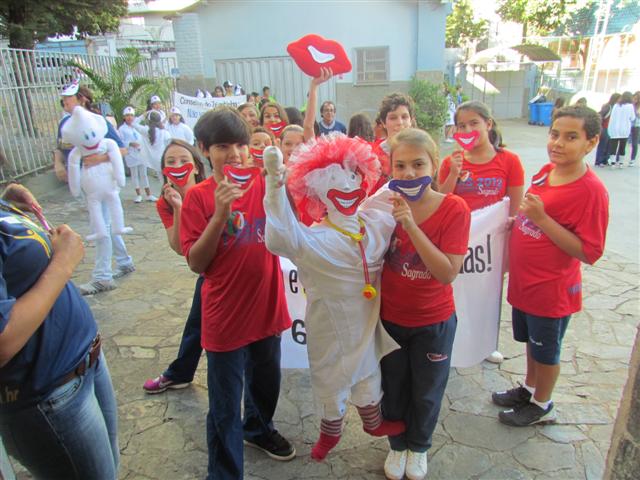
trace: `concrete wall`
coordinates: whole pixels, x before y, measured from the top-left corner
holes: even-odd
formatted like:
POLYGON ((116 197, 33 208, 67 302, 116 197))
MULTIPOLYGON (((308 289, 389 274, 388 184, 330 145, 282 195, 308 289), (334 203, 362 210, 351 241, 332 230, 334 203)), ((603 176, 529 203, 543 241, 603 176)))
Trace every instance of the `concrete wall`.
POLYGON ((204 67, 202 51, 202 45, 200 31, 200 21, 199 14, 195 13, 185 13, 173 19, 173 28, 174 32, 176 53, 180 77, 178 84, 179 91, 188 93, 197 88, 205 87, 204 67))
POLYGON ((409 86, 409 82, 396 81, 382 86, 354 86, 350 84, 341 83, 337 83, 337 96, 336 105, 337 111, 336 115, 338 119, 348 126, 349 119, 353 114, 362 112, 366 113, 373 122, 377 114, 382 98, 389 93, 394 92, 408 92, 409 86))

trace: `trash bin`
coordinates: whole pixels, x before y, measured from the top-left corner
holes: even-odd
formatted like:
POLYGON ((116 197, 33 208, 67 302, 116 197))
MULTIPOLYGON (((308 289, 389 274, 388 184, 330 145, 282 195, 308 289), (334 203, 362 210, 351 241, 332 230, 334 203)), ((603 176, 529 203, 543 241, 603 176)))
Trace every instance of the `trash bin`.
POLYGON ((551 117, 554 104, 550 102, 542 103, 537 104, 538 106, 538 125, 551 126, 551 117))
POLYGON ((540 120, 539 121, 540 116, 539 109, 540 104, 538 103, 529 103, 529 115, 528 124, 532 125, 536 125, 538 124, 540 120))

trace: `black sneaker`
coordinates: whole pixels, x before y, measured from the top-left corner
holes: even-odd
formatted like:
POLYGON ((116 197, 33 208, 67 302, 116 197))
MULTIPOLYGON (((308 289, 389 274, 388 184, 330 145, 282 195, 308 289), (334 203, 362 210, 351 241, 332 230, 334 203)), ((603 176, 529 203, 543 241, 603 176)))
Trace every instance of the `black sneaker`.
POLYGON ((292 444, 280 434, 277 430, 273 430, 271 433, 251 440, 244 440, 244 444, 264 451, 267 455, 273 459, 281 461, 287 461, 292 459, 296 456, 296 451, 292 444))
POLYGON ((553 402, 551 402, 546 410, 533 403, 529 403, 523 406, 504 411, 499 413, 499 420, 504 424, 517 427, 538 424, 554 423, 556 419, 553 402))
POLYGON ((514 407, 523 406, 529 403, 531 398, 531 393, 521 385, 506 391, 496 392, 492 393, 492 400, 494 404, 505 407, 514 407))

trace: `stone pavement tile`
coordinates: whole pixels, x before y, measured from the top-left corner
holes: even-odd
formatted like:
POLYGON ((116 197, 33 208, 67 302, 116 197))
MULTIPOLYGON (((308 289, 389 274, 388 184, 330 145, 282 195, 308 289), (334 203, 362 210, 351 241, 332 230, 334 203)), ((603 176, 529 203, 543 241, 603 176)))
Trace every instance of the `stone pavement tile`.
POLYGON ((541 427, 539 431, 542 435, 555 442, 560 443, 569 443, 580 442, 587 439, 587 437, 578 427, 569 425, 546 425, 541 427))
POLYGON ((612 422, 611 416, 606 408, 600 405, 594 404, 557 404, 557 423, 566 425, 571 424, 577 425, 592 424, 607 424, 612 422))
POLYGON ((588 480, 599 480, 603 477, 605 462, 604 457, 597 447, 593 442, 585 442, 580 445, 580 452, 585 469, 585 478, 588 480))
POLYGON ((536 470, 547 473, 554 472, 565 469, 572 469, 575 465, 575 449, 572 445, 556 443, 548 440, 533 439, 517 446, 513 451, 514 458, 528 469, 536 470))
POLYGON ((535 428, 518 428, 506 426, 499 422, 497 418, 489 418, 477 415, 461 414, 453 414, 444 420, 444 429, 450 435, 453 440, 454 444, 460 444, 472 447, 479 447, 487 450, 496 451, 502 451, 509 450, 535 436, 536 432, 535 428))
POLYGON ((479 448, 473 448, 462 445, 452 444, 447 444, 432 455, 428 453, 428 480, 466 479, 475 478, 487 471, 493 467, 490 457, 488 453, 479 448))
POLYGON ((499 412, 505 408, 503 408, 493 404, 490 399, 491 397, 490 392, 484 391, 482 397, 467 397, 453 402, 450 408, 453 411, 459 413, 464 413, 483 416, 497 419, 499 412))

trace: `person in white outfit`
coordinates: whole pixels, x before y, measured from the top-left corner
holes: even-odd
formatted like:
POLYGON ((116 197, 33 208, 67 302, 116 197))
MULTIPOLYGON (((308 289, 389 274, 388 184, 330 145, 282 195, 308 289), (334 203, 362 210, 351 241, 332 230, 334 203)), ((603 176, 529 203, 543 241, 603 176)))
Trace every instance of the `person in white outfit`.
POLYGON ((622 158, 626 153, 626 144, 631 132, 634 121, 636 117, 633 102, 632 92, 626 90, 622 95, 618 103, 613 106, 609 119, 608 134, 610 138, 609 143, 609 155, 615 155, 615 165, 621 168, 623 167, 622 158))
POLYGON ((180 108, 175 107, 170 108, 169 122, 166 128, 173 139, 179 139, 184 141, 190 145, 194 145, 194 135, 193 130, 185 123, 180 108))
POLYGON ((308 227, 299 222, 282 185, 283 163, 282 153, 275 147, 265 148, 264 159, 267 177, 264 205, 266 216, 266 246, 272 253, 288 258, 297 266, 307 297, 305 324, 312 387, 318 416, 321 418, 320 437, 310 453, 314 460, 322 460, 339 441, 348 400, 355 405, 361 417, 365 431, 373 436, 394 435, 405 430, 404 422, 390 422, 382 418, 380 403, 382 395, 379 359, 399 347, 382 327, 379 316, 380 298, 377 294, 383 259, 395 226, 393 217, 375 206, 375 202, 366 208, 358 207, 376 183, 380 174, 379 162, 367 143, 338 133, 320 137, 316 142, 299 147, 289 160, 287 187, 300 214, 320 222, 308 227))
POLYGON ((124 158, 127 166, 131 172, 131 176, 136 192, 135 203, 142 203, 141 188, 144 188, 146 195, 148 201, 157 201, 157 197, 152 194, 150 188, 147 173, 147 167, 143 153, 143 141, 139 132, 132 126, 135 119, 135 111, 133 107, 129 106, 123 110, 124 123, 119 127, 118 132, 123 142, 127 148, 127 153, 124 158))
MULTIPOLYGON (((145 159, 146 165, 156 171, 159 176, 161 173, 161 159, 165 149, 171 140, 171 136, 168 131, 164 128, 164 123, 160 114, 156 110, 151 110, 140 116, 135 119, 132 125, 141 134, 143 149, 143 154, 145 159), (146 119, 147 125, 142 125, 143 118, 146 119)), ((146 199, 152 202, 156 200, 146 199)))

